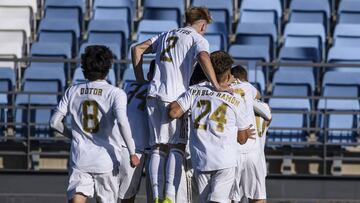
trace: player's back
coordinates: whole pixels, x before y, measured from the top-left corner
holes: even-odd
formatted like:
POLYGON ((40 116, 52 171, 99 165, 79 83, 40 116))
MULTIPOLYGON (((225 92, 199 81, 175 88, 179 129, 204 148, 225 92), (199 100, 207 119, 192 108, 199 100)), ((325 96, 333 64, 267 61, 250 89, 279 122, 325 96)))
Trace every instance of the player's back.
POLYGON ((256 136, 252 139, 248 139, 248 141, 243 145, 239 145, 239 152, 242 153, 248 153, 256 150, 260 147, 260 143, 258 133, 256 127, 255 114, 253 108, 253 103, 256 97, 257 91, 255 87, 253 86, 248 82, 243 82, 239 80, 237 80, 232 84, 232 88, 235 90, 235 94, 237 94, 241 96, 245 101, 248 117, 256 132, 256 136))
POLYGON ((223 169, 235 166, 236 162, 235 156, 237 151, 237 132, 241 124, 245 129, 249 126, 241 120, 240 115, 245 113, 245 105, 240 97, 223 92, 216 92, 210 83, 201 83, 203 84, 192 86, 190 89, 191 94, 194 98, 191 105, 191 111, 192 121, 190 141, 192 158, 193 156, 197 162, 198 170, 207 171, 223 169))
MULTIPOLYGON (((114 111, 118 108, 115 104, 117 102, 126 102, 126 96, 123 91, 109 84, 104 80, 99 81, 95 81, 78 84, 71 87, 67 90, 64 96, 68 103, 67 108, 71 115, 72 119, 72 133, 73 137, 72 142, 72 148, 77 149, 72 151, 72 162, 79 168, 91 172, 95 171, 98 172, 111 171, 114 164, 112 160, 117 160, 115 150, 118 150, 120 145, 119 140, 120 135, 113 135, 113 129, 115 125, 115 120, 116 116, 114 111)), ((60 109, 62 106, 60 102, 60 109)))
POLYGON ((173 101, 184 92, 188 89, 188 86, 192 72, 196 57, 200 52, 204 51, 209 52, 209 45, 206 39, 190 27, 185 27, 183 28, 175 29, 160 35, 152 39, 153 43, 153 49, 155 49, 157 54, 156 61, 156 68, 154 78, 151 83, 149 93, 150 96, 160 96, 163 101, 173 101))
POLYGON ((148 88, 148 83, 142 85, 138 83, 134 82, 130 82, 125 85, 125 91, 127 95, 127 102, 128 104, 127 109, 127 113, 132 134, 135 143, 136 149, 141 151, 145 150, 145 148, 149 147, 149 135, 148 116, 146 110, 146 100, 148 88))

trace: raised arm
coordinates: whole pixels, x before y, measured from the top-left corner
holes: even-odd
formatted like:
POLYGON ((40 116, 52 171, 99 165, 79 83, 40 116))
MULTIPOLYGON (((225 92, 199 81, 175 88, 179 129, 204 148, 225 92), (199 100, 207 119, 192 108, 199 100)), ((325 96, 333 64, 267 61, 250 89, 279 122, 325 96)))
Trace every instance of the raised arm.
POLYGON ((173 102, 169 105, 169 109, 168 114, 171 119, 177 119, 179 118, 185 113, 181 107, 178 102, 175 101, 173 102))
POLYGON ((253 105, 254 111, 267 121, 270 121, 272 117, 271 112, 271 110, 269 106, 265 103, 258 100, 254 100, 253 105))
POLYGON ((145 83, 146 81, 144 77, 143 68, 142 69, 143 60, 143 56, 144 54, 152 52, 152 46, 151 48, 152 43, 151 40, 147 40, 143 42, 132 47, 131 52, 132 59, 132 63, 134 68, 134 72, 137 82, 141 84, 145 83))

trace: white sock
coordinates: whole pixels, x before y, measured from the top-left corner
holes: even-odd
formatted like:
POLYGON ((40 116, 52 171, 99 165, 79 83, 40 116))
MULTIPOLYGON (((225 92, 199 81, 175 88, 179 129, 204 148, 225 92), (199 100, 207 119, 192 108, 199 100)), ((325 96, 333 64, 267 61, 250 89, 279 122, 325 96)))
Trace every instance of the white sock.
POLYGON ((153 150, 150 159, 149 168, 149 172, 152 189, 153 195, 154 200, 155 198, 164 199, 164 189, 165 169, 166 153, 157 149, 153 150))
POLYGON ((181 150, 177 149, 171 149, 168 158, 166 168, 166 197, 170 198, 171 201, 175 203, 176 195, 178 189, 180 184, 182 172, 182 166, 184 157, 184 153, 181 150))

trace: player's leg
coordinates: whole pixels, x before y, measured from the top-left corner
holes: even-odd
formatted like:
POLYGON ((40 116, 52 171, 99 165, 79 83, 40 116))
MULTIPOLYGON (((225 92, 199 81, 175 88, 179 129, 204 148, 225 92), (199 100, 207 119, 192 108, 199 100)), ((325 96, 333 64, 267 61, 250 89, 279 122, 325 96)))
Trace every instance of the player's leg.
POLYGON ((94 183, 95 195, 97 203, 117 203, 119 192, 120 181, 120 177, 118 176, 119 172, 118 168, 117 167, 114 171, 107 173, 97 174, 93 175, 94 183))
POLYGON ((87 198, 84 194, 80 193, 76 193, 70 201, 69 199, 69 203, 86 203, 87 198))
POLYGON ((194 174, 196 182, 198 187, 199 193, 199 203, 206 203, 208 202, 208 198, 211 191, 210 179, 211 179, 212 172, 203 172, 196 170, 194 170, 194 174))
POLYGON ((169 203, 176 202, 176 196, 180 183, 182 179, 183 166, 184 158, 185 145, 183 144, 179 144, 177 145, 173 145, 169 153, 166 168, 166 198, 164 202, 165 203, 169 203))
POLYGON ((232 200, 232 203, 236 203, 243 202, 243 199, 247 199, 244 194, 244 193, 241 182, 242 182, 242 174, 244 170, 244 154, 238 154, 237 165, 235 169, 235 182, 233 187, 231 191, 230 199, 232 200))
POLYGON ((153 193, 154 202, 158 202, 163 201, 164 197, 165 176, 165 171, 168 147, 165 145, 157 145, 152 151, 149 164, 149 171, 151 186, 153 193))
POLYGON ((249 200, 249 202, 254 202, 261 203, 266 201, 266 187, 265 183, 266 171, 263 171, 264 167, 262 167, 263 162, 262 157, 259 153, 261 153, 257 151, 256 151, 246 154, 245 159, 246 157, 243 177, 242 186, 246 196, 249 200))
POLYGON ((89 174, 81 171, 75 168, 71 168, 69 172, 70 175, 69 180, 69 184, 67 190, 67 197, 69 201, 69 203, 85 203, 88 197, 93 197, 94 193, 94 182, 92 176, 89 174))
POLYGON ((230 167, 232 168, 228 168, 215 171, 217 172, 211 177, 210 184, 211 192, 210 192, 208 200, 211 202, 217 202, 221 203, 226 202, 230 202, 230 197, 231 189, 232 189, 235 182, 235 167, 230 167))
POLYGON ((138 191, 141 181, 142 175, 145 159, 145 155, 142 153, 137 153, 137 155, 140 159, 140 163, 136 168, 132 168, 130 164, 129 154, 128 149, 124 147, 122 150, 122 163, 120 167, 120 172, 121 170, 120 177, 119 198, 119 200, 120 198, 122 203, 133 203, 135 199, 136 194, 138 191))

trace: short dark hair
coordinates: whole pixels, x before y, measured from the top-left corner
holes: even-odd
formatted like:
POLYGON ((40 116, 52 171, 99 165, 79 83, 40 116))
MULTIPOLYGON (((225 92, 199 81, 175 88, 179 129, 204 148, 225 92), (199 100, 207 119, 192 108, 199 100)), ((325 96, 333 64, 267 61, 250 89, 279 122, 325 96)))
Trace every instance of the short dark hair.
POLYGON ((101 79, 105 79, 112 65, 114 56, 110 49, 108 47, 101 45, 92 45, 87 47, 86 47, 85 51, 81 56, 81 66, 85 78, 91 81, 93 81, 101 79))
POLYGON ((224 51, 215 51, 210 54, 210 58, 217 78, 219 80, 223 74, 231 69, 232 65, 234 62, 232 58, 229 54, 224 51))
POLYGON ((204 20, 208 23, 210 23, 212 22, 212 18, 208 9, 209 8, 203 7, 192 7, 187 10, 185 15, 186 19, 186 23, 191 25, 195 23, 196 21, 200 20, 204 20))
POLYGON ((207 81, 208 80, 207 77, 202 69, 201 65, 199 64, 201 63, 197 63, 195 67, 191 77, 190 80, 190 85, 194 85, 204 81, 207 81))
POLYGON ((248 77, 246 68, 244 66, 238 65, 234 67, 231 70, 232 75, 236 78, 242 81, 248 81, 248 77))

